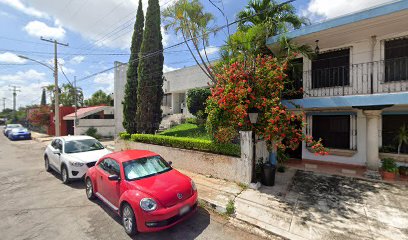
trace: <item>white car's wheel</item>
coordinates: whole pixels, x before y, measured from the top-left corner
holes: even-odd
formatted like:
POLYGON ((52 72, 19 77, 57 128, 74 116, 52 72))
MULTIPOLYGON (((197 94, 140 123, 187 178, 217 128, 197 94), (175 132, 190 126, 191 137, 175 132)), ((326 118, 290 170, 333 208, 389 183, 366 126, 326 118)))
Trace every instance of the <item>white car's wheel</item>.
POLYGON ((68 184, 70 180, 69 177, 67 168, 64 166, 62 166, 61 171, 61 175, 62 181, 64 184, 68 184))
POLYGON ((86 181, 86 194, 88 199, 91 200, 95 198, 93 188, 92 182, 90 178, 87 178, 86 181))
POLYGON ((133 236, 137 233, 136 228, 136 221, 134 213, 132 208, 129 204, 125 203, 122 208, 122 215, 121 213, 122 219, 122 223, 124 227, 125 231, 129 236, 133 236))
POLYGON ((48 173, 49 171, 50 173, 51 169, 49 165, 49 161, 48 156, 45 156, 44 159, 44 163, 45 169, 48 173))

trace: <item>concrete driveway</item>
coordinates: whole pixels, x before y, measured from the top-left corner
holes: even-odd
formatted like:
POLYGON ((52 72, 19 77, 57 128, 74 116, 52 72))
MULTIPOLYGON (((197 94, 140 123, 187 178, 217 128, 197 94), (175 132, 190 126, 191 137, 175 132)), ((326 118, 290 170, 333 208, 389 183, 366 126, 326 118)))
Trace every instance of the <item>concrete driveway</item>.
MULTIPOLYGON (((48 173, 44 170, 43 161, 43 144, 33 141, 25 141, 11 142, 1 135, 0 140, 0 177, 1 181, 0 188, 0 240, 14 239, 130 239, 125 233, 118 217, 107 207, 97 200, 93 202, 88 200, 85 195, 83 182, 75 182, 69 185, 63 185, 56 174, 48 173)), ((200 208, 197 214, 188 220, 164 232, 137 235, 134 239, 239 239, 262 239, 257 236, 232 226, 227 219, 200 208)))

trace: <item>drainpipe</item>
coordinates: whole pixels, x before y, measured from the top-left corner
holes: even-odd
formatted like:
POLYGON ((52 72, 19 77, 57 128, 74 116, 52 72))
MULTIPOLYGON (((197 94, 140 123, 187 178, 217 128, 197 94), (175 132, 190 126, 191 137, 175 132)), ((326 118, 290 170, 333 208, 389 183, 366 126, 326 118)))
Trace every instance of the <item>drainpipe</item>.
POLYGON ((370 86, 371 94, 375 93, 374 92, 374 84, 373 80, 374 62, 374 53, 375 47, 377 40, 375 35, 374 35, 372 36, 371 37, 371 51, 370 60, 371 64, 370 81, 370 86))

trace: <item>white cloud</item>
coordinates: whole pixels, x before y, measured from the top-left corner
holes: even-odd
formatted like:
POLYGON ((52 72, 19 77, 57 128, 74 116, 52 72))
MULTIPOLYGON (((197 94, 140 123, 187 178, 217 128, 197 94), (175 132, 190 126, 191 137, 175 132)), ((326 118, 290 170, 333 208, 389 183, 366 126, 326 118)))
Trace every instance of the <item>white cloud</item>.
POLYGON ((51 27, 44 23, 44 22, 39 21, 35 20, 37 21, 32 21, 27 24, 23 29, 31 36, 37 37, 52 38, 59 39, 63 39, 65 36, 66 31, 60 26, 55 27, 51 27))
MULTIPOLYGON (((90 46, 105 46, 125 49, 130 47, 131 40, 137 7, 139 0, 102 0, 90 0, 84 1, 74 0, 31 0, 30 3, 32 7, 40 11, 45 12, 55 20, 56 26, 62 26, 66 29, 79 33, 90 42, 90 46)), ((174 34, 170 34, 171 38, 167 34, 163 34, 163 44, 166 46, 173 38, 177 38, 174 34)), ((160 5, 170 6, 171 1, 165 0, 159 0, 160 5)), ((145 14, 148 0, 142 0, 144 11, 145 14)))
POLYGON ((96 76, 95 77, 93 81, 95 83, 100 84, 104 86, 104 88, 103 90, 108 93, 112 93, 113 92, 114 84, 114 73, 112 72, 108 72, 110 73, 102 73, 96 76))
POLYGON ((171 66, 164 65, 163 67, 163 71, 164 73, 173 71, 178 69, 180 68, 169 67, 171 66))
MULTIPOLYGON (((214 46, 208 46, 210 47, 206 47, 206 52, 208 56, 211 55, 212 55, 218 52, 219 50, 219 48, 214 46)), ((203 57, 205 54, 205 52, 203 48, 201 51, 200 49, 200 53, 203 57)))
POLYGON ((369 0, 358 0, 353 1, 347 0, 338 0, 334 1, 322 0, 310 0, 309 4, 306 12, 302 12, 307 16, 311 16, 312 20, 316 15, 321 16, 324 18, 332 18, 358 11, 372 7, 382 4, 390 2, 395 0, 375 0, 377 1, 369 0))
POLYGON ((11 7, 26 14, 34 17, 43 18, 48 18, 48 15, 45 13, 37 10, 37 9, 30 7, 29 7, 24 4, 19 0, 0 0, 0 3, 2 3, 11 7))
POLYGON ((16 84, 20 84, 26 82, 31 82, 34 80, 40 81, 41 80, 45 80, 45 76, 46 74, 42 72, 39 72, 33 69, 31 69, 24 72, 25 71, 18 71, 18 72, 14 74, 10 74, 0 75, 0 81, 3 81, 3 84, 9 84, 11 83, 16 84))
MULTIPOLYGON (((46 86, 51 84, 51 82, 45 80, 41 80, 33 82, 28 79, 29 78, 24 78, 25 82, 25 84, 18 84, 16 85, 20 85, 22 91, 17 93, 16 99, 17 107, 36 104, 40 104, 42 89, 43 86, 46 86)), ((6 107, 8 108, 12 108, 12 94, 9 90, 9 89, 8 85, 4 85, 0 86, 0 98, 6 97, 6 107)), ((48 103, 49 99, 47 99, 48 103)))
POLYGON ((15 54, 10 52, 7 52, 0 54, 0 62, 4 63, 21 64, 26 62, 26 60, 19 57, 15 54))
POLYGON ((79 55, 77 55, 70 59, 69 63, 74 64, 78 64, 82 63, 85 59, 85 56, 79 55))

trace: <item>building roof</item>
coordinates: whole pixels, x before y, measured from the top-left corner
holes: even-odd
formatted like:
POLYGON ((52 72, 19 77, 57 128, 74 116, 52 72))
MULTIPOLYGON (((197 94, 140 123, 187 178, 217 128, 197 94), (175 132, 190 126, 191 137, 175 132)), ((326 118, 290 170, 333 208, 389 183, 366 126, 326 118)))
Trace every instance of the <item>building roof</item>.
MULTIPOLYGON (((105 109, 111 107, 109 106, 95 106, 91 107, 81 108, 77 110, 77 119, 80 119, 98 112, 105 110, 105 109)), ((73 113, 71 113, 63 117, 63 120, 75 120, 75 112, 73 113)))
POLYGON ((280 38, 285 34, 287 38, 291 39, 312 34, 334 28, 370 19, 396 13, 401 11, 408 10, 408 0, 399 0, 386 4, 367 9, 357 12, 353 13, 343 16, 335 18, 322 22, 306 26, 303 27, 284 34, 282 34, 268 38, 265 44, 269 46, 279 42, 280 38))

